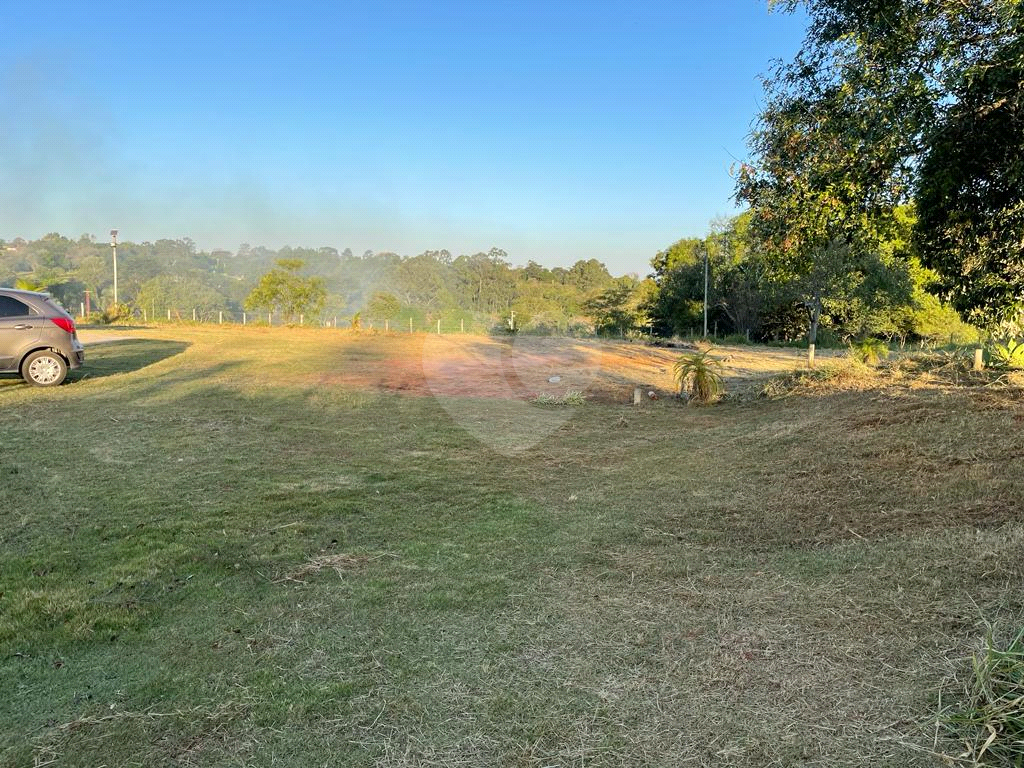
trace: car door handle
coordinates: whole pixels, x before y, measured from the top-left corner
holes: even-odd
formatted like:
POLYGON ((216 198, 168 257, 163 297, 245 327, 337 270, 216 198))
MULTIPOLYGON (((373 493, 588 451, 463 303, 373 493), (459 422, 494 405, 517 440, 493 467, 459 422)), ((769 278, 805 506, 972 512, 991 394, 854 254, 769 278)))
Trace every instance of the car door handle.
POLYGON ((32 329, 33 327, 32 325, 24 324, 18 324, 14 326, 14 329, 19 330, 23 330, 32 329))

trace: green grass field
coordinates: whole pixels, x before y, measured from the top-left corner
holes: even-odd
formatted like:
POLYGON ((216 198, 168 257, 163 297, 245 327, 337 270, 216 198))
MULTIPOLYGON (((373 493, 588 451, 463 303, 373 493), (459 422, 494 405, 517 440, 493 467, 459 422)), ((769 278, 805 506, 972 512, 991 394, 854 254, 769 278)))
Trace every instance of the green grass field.
POLYGON ((139 331, 136 338, 88 347, 88 366, 57 390, 34 390, 13 379, 0 381, 0 681, 0 764, 15 766, 889 766, 937 766, 962 748, 935 728, 941 685, 961 673, 987 622, 1019 627, 1024 606, 1024 402, 1016 389, 886 385, 695 408, 665 398, 635 407, 597 400, 566 410, 560 424, 514 455, 495 451, 459 421, 462 410, 499 431, 521 425, 522 415, 466 396, 464 403, 344 383, 347 370, 420 352, 415 340, 308 329, 179 328, 139 331))

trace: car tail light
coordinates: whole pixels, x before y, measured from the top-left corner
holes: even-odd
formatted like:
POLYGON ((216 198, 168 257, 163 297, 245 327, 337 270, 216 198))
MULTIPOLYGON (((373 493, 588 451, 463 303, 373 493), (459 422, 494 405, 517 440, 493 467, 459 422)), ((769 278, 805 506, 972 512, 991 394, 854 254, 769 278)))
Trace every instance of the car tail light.
POLYGON ((54 318, 49 318, 53 323, 70 334, 75 334, 75 326, 73 320, 69 318, 59 317, 54 318))

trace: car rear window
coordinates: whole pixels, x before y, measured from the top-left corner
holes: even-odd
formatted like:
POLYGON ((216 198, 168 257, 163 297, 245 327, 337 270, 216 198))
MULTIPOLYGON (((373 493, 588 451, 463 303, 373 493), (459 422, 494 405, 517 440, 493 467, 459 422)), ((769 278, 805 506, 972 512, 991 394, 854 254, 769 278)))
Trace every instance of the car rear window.
POLYGON ((21 301, 10 296, 0 295, 0 317, 13 317, 26 316, 34 314, 29 305, 21 301))

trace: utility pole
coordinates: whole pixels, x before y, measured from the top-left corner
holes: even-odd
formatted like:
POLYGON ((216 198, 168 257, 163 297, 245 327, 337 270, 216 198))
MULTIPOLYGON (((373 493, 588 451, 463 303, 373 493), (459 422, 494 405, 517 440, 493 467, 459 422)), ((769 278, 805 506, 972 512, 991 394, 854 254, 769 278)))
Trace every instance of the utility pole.
POLYGON ((708 334, 708 295, 709 273, 709 264, 707 243, 703 243, 704 257, 704 295, 703 318, 703 337, 706 338, 708 334))
POLYGON ((111 239, 111 243, 113 258, 113 286, 114 302, 115 308, 118 303, 118 287, 117 264, 117 240, 118 230, 114 229, 110 230, 111 239))

